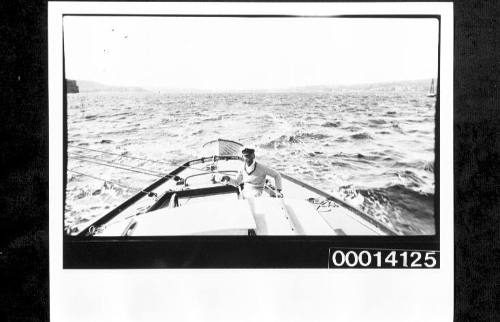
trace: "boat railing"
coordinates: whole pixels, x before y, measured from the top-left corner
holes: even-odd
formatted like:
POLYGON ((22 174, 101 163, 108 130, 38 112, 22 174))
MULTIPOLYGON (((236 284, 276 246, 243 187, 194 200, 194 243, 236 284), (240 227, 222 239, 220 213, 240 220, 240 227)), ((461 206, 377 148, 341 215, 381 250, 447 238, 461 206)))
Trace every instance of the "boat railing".
POLYGON ((184 181, 184 187, 189 186, 187 182, 188 182, 188 179, 193 179, 191 178, 197 177, 209 175, 213 175, 217 173, 237 173, 237 171, 233 170, 223 170, 221 171, 217 171, 202 173, 195 174, 185 177, 183 183, 184 181))
POLYGON ((188 167, 192 165, 197 164, 209 162, 214 162, 222 160, 242 160, 242 157, 233 155, 218 155, 214 156, 210 156, 204 157, 197 159, 192 160, 183 165, 184 167, 188 167))

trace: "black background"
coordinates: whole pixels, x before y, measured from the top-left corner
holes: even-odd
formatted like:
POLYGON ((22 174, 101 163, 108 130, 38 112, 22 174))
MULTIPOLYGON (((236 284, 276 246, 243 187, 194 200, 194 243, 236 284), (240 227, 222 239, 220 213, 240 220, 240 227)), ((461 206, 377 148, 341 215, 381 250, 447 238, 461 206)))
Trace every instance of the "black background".
MULTIPOLYGON (((1 23, 0 27, 1 61, 0 68, 1 118, 0 243, 0 321, 49 321, 48 236, 48 118, 47 2, 42 1, 12 0, 0 2, 1 23)), ((499 117, 500 107, 498 99, 499 74, 498 35, 499 17, 498 1, 455 1, 454 100, 455 243, 455 321, 497 321, 499 317, 498 295, 499 253, 499 206, 499 117)))

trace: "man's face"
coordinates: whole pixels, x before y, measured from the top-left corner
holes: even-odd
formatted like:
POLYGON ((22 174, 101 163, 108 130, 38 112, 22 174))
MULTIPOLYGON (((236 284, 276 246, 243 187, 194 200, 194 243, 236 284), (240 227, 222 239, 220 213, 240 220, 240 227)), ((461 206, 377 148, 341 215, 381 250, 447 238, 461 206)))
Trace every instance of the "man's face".
POLYGON ((251 165, 255 157, 255 154, 253 153, 246 153, 242 155, 244 156, 243 157, 244 161, 248 166, 251 165))

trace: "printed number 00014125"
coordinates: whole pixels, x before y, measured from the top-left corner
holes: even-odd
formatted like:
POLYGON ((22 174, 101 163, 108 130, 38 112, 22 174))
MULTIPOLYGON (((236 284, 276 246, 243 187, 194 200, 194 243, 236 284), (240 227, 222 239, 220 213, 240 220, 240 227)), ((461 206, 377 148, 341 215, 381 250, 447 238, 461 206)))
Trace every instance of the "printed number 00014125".
POLYGON ((329 259, 329 268, 439 268, 439 251, 415 250, 359 249, 331 249, 329 259))

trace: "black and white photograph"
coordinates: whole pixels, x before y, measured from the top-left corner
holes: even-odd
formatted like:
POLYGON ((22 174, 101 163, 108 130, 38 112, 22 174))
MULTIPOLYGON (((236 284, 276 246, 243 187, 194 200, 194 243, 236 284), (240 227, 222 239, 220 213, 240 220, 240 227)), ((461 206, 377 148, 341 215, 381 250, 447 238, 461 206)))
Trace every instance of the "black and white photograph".
POLYGON ((435 18, 361 17, 339 17, 139 16, 68 16, 63 19, 67 126, 66 149, 67 161, 65 189, 64 230, 67 235, 100 237, 107 236, 243 235, 247 236, 342 235, 370 235, 381 236, 432 235, 436 234, 435 187, 437 125, 439 20, 435 18))
POLYGON ((249 14, 216 6, 202 15, 197 10, 138 13, 105 11, 64 13, 58 22, 62 36, 58 62, 63 76, 58 86, 62 91, 62 183, 64 268, 267 267, 317 267, 327 248, 328 268, 351 263, 365 267, 439 267, 440 210, 441 16, 436 14, 343 14, 333 11, 328 14, 255 11, 249 14), (378 254, 387 261, 367 259, 344 260, 347 251, 331 249, 329 242, 341 247, 370 246, 374 252, 392 238, 391 248, 431 251, 416 255, 413 266, 411 254, 378 254), (324 242, 320 248, 307 250, 305 258, 289 259, 303 245, 313 246, 314 242, 324 242), (210 247, 204 258, 194 246, 199 244, 210 247), (271 261, 254 258, 254 254, 269 254, 271 261), (136 251, 125 256, 121 249, 136 251))
MULTIPOLYGON (((398 321, 402 310, 386 312, 399 294, 406 293, 405 303, 421 303, 404 309, 417 321, 448 316, 450 310, 437 308, 447 302, 451 293, 452 192, 451 141, 452 108, 451 7, 446 5, 322 4, 261 4, 211 3, 200 7, 197 3, 56 3, 49 9, 49 76, 52 179, 50 193, 52 299, 57 303, 56 320, 65 320, 79 307, 110 305, 118 310, 85 311, 76 320, 112 320, 157 320, 161 316, 179 317, 187 309, 183 305, 153 311, 146 308, 160 301, 178 302, 177 291, 212 294, 215 302, 224 294, 234 294, 233 286, 240 285, 252 298, 258 291, 254 288, 275 290, 258 296, 267 303, 276 303, 279 289, 285 303, 316 284, 314 305, 326 308, 327 297, 334 303, 342 320, 365 320, 369 316, 398 321), (384 296, 388 304, 355 311, 357 295, 362 293, 365 299, 384 296), (137 311, 120 310, 132 302, 137 303, 137 311), (433 288, 432 294, 422 297, 423 289, 433 288), (430 309, 416 311, 422 304, 430 309), (327 291, 333 284, 338 292, 327 291)), ((242 302, 227 297, 231 307, 244 310, 242 302)), ((249 316, 243 320, 269 320, 269 316, 249 316)), ((194 320, 205 309, 199 308, 186 320, 194 320)), ((212 312, 200 320, 219 320, 212 312)))
POLYGON ((495 320, 495 260, 497 256, 495 186, 497 92, 494 69, 495 33, 494 1, 466 2, 177 2, 79 1, 6 2, 2 26, 4 115, 1 266, 4 278, 0 309, 1 320, 74 321, 463 321, 495 320))

